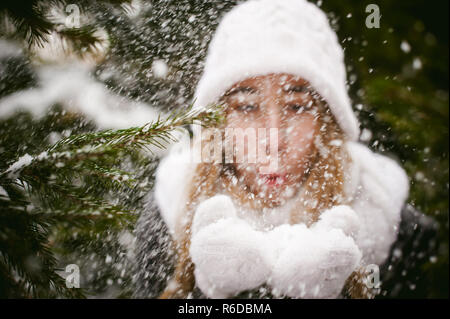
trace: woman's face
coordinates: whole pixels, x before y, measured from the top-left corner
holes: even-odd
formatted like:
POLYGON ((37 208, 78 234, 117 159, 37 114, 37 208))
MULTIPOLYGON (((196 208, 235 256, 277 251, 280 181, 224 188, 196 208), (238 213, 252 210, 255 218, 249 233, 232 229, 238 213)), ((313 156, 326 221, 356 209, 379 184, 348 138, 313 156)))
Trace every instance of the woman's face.
MULTIPOLYGON (((247 186, 252 193, 271 206, 277 206, 294 195, 299 189, 316 154, 314 140, 319 132, 318 114, 316 97, 308 82, 301 78, 286 74, 270 74, 246 79, 233 85, 223 96, 223 101, 226 106, 226 129, 253 129, 256 134, 257 145, 264 145, 262 149, 266 150, 266 155, 274 151, 270 149, 270 139, 269 128, 275 128, 278 134, 278 148, 276 154, 269 155, 276 157, 277 165, 265 172, 260 171, 262 166, 267 167, 268 163, 255 162, 251 163, 247 160, 242 163, 234 161, 235 170, 240 184, 247 186), (266 129, 266 135, 259 134, 261 128, 266 129)), ((243 151, 244 158, 248 160, 248 139, 245 137, 245 143, 234 143, 236 155, 243 151)))

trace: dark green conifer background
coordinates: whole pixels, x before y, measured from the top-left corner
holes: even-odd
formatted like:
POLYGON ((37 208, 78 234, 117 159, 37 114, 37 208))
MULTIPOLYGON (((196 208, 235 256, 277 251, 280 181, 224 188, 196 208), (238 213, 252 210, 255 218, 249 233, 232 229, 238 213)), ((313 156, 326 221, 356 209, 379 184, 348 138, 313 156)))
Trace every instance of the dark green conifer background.
MULTIPOLYGON (((152 188, 153 170, 158 161, 129 147, 104 146, 107 141, 131 142, 137 128, 109 134, 99 132, 94 123, 86 120, 83 115, 65 112, 63 105, 50 105, 46 116, 37 120, 24 111, 0 121, 0 184, 7 192, 7 197, 0 195, 0 297, 63 297, 102 296, 129 297, 132 293, 131 277, 132 268, 118 239, 125 230, 132 232, 134 223, 142 207, 142 195, 152 188), (97 152, 87 151, 73 157, 59 158, 65 165, 55 169, 55 159, 37 161, 16 175, 22 178, 17 181, 3 173, 12 163, 25 154, 37 155, 51 148, 50 132, 72 135, 72 142, 77 134, 85 134, 78 144, 59 145, 60 151, 74 152, 101 135, 103 139, 97 152), (57 270, 75 261, 81 264, 84 290, 67 289, 57 270)), ((374 150, 396 157, 407 171, 411 182, 410 203, 440 223, 439 254, 424 266, 422 282, 405 297, 448 297, 448 7, 448 1, 411 0, 407 1, 387 0, 371 1, 316 1, 328 15, 345 51, 351 98, 367 138, 365 142, 374 150), (365 8, 370 3, 378 4, 381 14, 380 29, 367 29, 365 8)), ((82 57, 87 54, 95 54, 96 28, 102 28, 108 33, 110 47, 107 55, 96 66, 93 75, 115 93, 170 111, 182 109, 189 105, 202 69, 207 46, 222 14, 234 6, 236 1, 154 0, 136 17, 127 16, 123 4, 129 1, 45 1, 47 7, 75 3, 82 8, 82 13, 91 15, 90 23, 79 29, 62 28, 47 19, 39 1, 7 0, 0 3, 0 39, 13 41, 24 48, 23 55, 7 57, 0 55, 0 99, 20 90, 39 85, 29 45, 48 45, 44 37, 53 29, 72 44, 71 50, 82 57), (166 79, 156 78, 148 72, 156 59, 167 61, 170 71, 166 79), (16 25, 12 32, 5 22, 16 25)), ((142 140, 142 146, 151 144, 160 132, 142 140)), ((185 118, 177 124, 187 124, 191 118, 185 118)))

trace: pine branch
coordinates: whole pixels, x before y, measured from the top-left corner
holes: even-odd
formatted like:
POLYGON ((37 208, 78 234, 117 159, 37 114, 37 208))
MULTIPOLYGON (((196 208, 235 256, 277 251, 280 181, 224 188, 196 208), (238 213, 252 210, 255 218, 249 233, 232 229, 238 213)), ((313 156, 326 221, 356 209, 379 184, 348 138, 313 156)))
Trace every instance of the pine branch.
MULTIPOLYGON (((50 8, 63 8, 67 5, 67 1, 63 0, 50 0, 46 1, 40 0, 5 0, 0 3, 0 13, 6 14, 16 29, 16 33, 14 37, 24 40, 28 43, 28 47, 35 45, 39 47, 43 47, 48 43, 50 34, 55 33, 62 39, 66 40, 70 49, 77 53, 80 57, 84 57, 88 53, 95 54, 102 43, 102 39, 94 34, 97 30, 94 23, 87 25, 71 28, 57 22, 50 20, 47 14, 50 8)), ((124 10, 123 4, 131 4, 130 0, 105 0, 101 1, 78 1, 77 4, 80 8, 80 13, 95 7, 97 10, 100 2, 106 10, 105 5, 122 8, 124 10)))
POLYGON ((61 37, 60 38, 65 40, 71 45, 70 49, 75 51, 79 56, 83 56, 87 53, 94 54, 98 53, 102 43, 103 39, 96 35, 97 28, 92 25, 88 25, 75 28, 63 28, 59 30, 57 34, 61 37))
POLYGON ((194 111, 192 105, 184 110, 178 111, 143 126, 120 130, 111 130, 74 135, 64 139, 35 156, 25 155, 0 174, 0 186, 4 193, 0 197, 0 224, 5 235, 0 237, 0 282, 5 284, 7 296, 36 297, 79 297, 89 293, 97 293, 106 289, 111 278, 125 285, 131 280, 121 277, 114 265, 127 266, 127 250, 118 243, 119 234, 125 230, 132 231, 138 216, 139 201, 152 185, 144 174, 152 174, 155 166, 150 165, 155 159, 139 151, 152 147, 164 148, 169 143, 177 140, 172 133, 181 127, 195 122, 205 126, 216 124, 223 119, 220 106, 213 106, 204 112, 194 111), (83 291, 67 289, 63 278, 57 274, 58 264, 64 259, 71 263, 75 262, 89 270, 97 263, 102 263, 102 271, 89 282, 90 291, 83 291), (118 262, 113 265, 105 261, 105 250, 118 262), (86 258, 94 254, 100 258, 94 263, 86 258), (28 265, 40 265, 36 269, 28 265))
POLYGON ((104 145, 122 148, 137 147, 146 148, 146 145, 152 145, 162 149, 165 147, 164 144, 177 141, 170 132, 180 127, 191 124, 198 123, 203 126, 211 126, 223 120, 223 116, 220 111, 221 106, 211 106, 205 111, 201 112, 193 110, 193 104, 186 109, 179 111, 172 112, 166 119, 159 118, 155 121, 142 126, 119 130, 109 130, 93 133, 89 133, 71 137, 61 140, 50 149, 49 152, 61 151, 75 148, 76 149, 83 145, 88 145, 93 150, 99 145, 104 146, 104 145))
MULTIPOLYGON (((205 111, 201 112, 193 110, 193 104, 184 110, 172 112, 166 119, 159 118, 155 121, 139 127, 117 130, 107 130, 98 132, 81 134, 62 139, 47 150, 34 157, 27 155, 23 159, 22 163, 16 163, 12 165, 4 172, 0 174, 0 178, 12 180, 19 178, 21 172, 28 173, 21 177, 28 182, 39 179, 39 175, 34 175, 35 165, 39 167, 39 171, 50 169, 66 169, 78 171, 80 167, 76 163, 86 163, 98 161, 100 157, 116 156, 118 152, 126 153, 138 149, 145 149, 153 153, 149 146, 155 146, 163 150, 168 143, 177 141, 171 132, 186 125, 195 123, 205 126, 216 124, 223 120, 223 115, 221 111, 221 106, 211 106, 205 111), (56 161, 58 165, 54 166, 56 161)), ((95 165, 89 165, 89 171, 103 173, 106 177, 108 170, 95 165)), ((114 176, 113 171, 110 175, 114 176)))

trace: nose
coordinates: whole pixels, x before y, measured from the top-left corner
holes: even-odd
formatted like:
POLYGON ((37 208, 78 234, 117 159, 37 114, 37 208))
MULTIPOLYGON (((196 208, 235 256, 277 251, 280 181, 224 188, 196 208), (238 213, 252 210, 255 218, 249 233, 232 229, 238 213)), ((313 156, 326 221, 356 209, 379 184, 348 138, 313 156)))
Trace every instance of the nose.
MULTIPOLYGON (((266 110, 267 110, 266 119, 266 129, 276 128, 277 132, 278 138, 277 140, 278 144, 278 152, 283 151, 286 147, 287 132, 284 127, 282 109, 278 104, 278 102, 276 99, 272 99, 267 101, 266 110)), ((269 137, 269 133, 267 136, 267 142, 266 144, 268 148, 270 143, 269 137)))
POLYGON ((267 109, 266 127, 269 128, 277 128, 279 129, 281 125, 281 115, 278 109, 278 106, 273 103, 269 103, 271 104, 267 109))

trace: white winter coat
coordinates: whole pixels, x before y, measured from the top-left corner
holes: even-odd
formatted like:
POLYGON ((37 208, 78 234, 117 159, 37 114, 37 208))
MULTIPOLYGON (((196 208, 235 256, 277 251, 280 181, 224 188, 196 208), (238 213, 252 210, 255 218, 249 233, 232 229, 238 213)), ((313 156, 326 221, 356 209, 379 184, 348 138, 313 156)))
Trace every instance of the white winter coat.
MULTIPOLYGON (((334 298, 339 295, 347 278, 357 267, 372 264, 381 265, 389 255, 389 249, 397 237, 401 210, 408 196, 409 184, 407 175, 396 161, 386 156, 375 153, 363 144, 355 142, 346 142, 345 146, 351 156, 350 177, 344 188, 353 198, 351 206, 338 206, 322 213, 320 220, 309 229, 304 225, 288 225, 289 203, 276 209, 267 211, 262 223, 253 212, 247 212, 236 204, 231 198, 223 194, 219 194, 199 204, 194 216, 190 251, 195 267, 196 284, 206 296, 214 298, 229 297, 264 284, 274 288, 272 293, 297 298, 334 298)), ((187 153, 173 147, 169 153, 161 162, 156 173, 155 195, 156 203, 173 237, 178 238, 175 229, 177 223, 183 216, 188 186, 196 166, 186 159, 187 153)))

